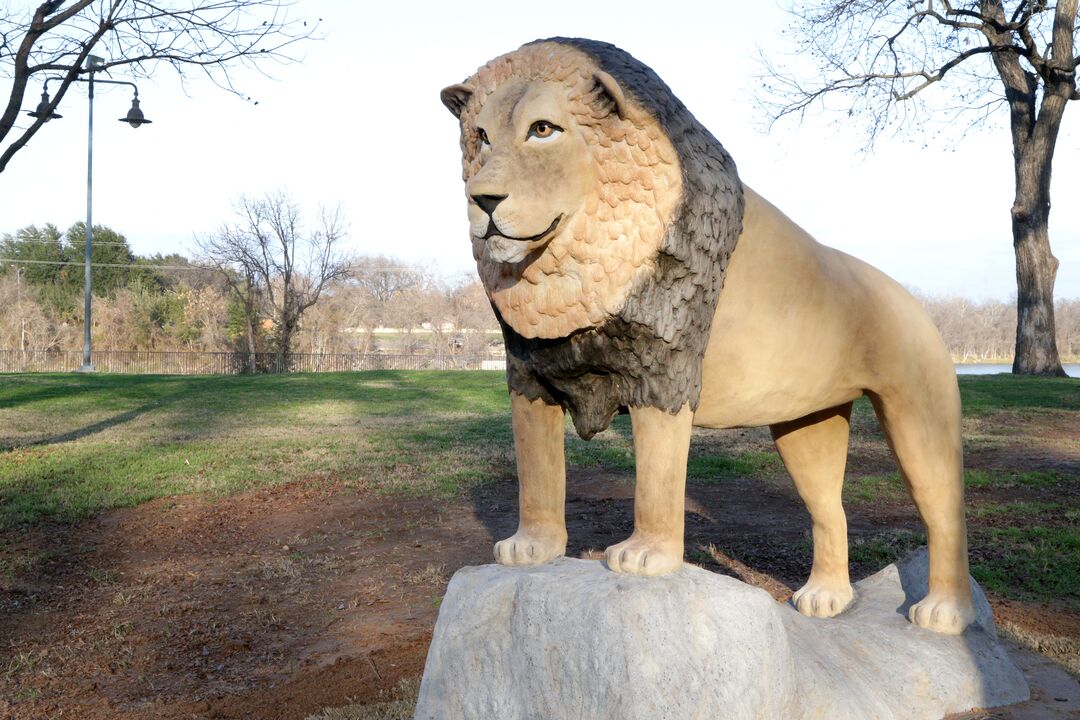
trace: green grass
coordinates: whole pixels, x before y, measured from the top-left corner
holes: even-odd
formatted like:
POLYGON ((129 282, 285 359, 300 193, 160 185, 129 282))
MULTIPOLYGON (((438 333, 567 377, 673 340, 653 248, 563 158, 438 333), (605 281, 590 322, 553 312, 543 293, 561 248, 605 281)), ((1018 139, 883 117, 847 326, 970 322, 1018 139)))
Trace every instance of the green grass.
POLYGON ((718 454, 696 454, 692 448, 688 462, 687 471, 688 481, 711 482, 721 481, 737 477, 765 477, 783 471, 782 461, 776 452, 743 452, 733 456, 718 454))
POLYGON ((493 477, 493 467, 505 461, 510 445, 509 405, 501 372, 447 373, 441 372, 384 372, 266 376, 0 375, 0 527, 47 518, 74 520, 112 507, 131 506, 164 496, 189 493, 230 493, 316 475, 325 475, 391 492, 450 495, 493 477))
POLYGON ((568 430, 566 448, 566 457, 568 464, 599 467, 612 471, 632 473, 634 469, 633 442, 629 415, 621 415, 614 418, 609 428, 588 441, 584 441, 573 431, 568 419, 568 430))
POLYGON ((849 547, 849 559, 851 563, 870 568, 878 569, 895 562, 902 558, 914 549, 926 544, 925 533, 900 530, 864 537, 853 538, 849 547))
POLYGON ((1000 518, 1011 522, 1021 519, 1027 519, 1053 515, 1067 522, 1075 522, 1080 520, 1080 509, 1054 502, 1046 502, 1025 500, 1013 502, 978 504, 969 507, 968 514, 970 518, 990 520, 1000 518))
MULTIPOLYGON (((632 479, 635 468, 631 423, 628 415, 616 416, 609 428, 589 441, 582 441, 570 428, 567 438, 566 457, 569 464, 598 467, 613 472, 629 474, 632 479)), ((749 451, 731 455, 694 443, 691 447, 687 465, 687 477, 690 482, 718 482, 737 477, 766 477, 782 471, 782 463, 776 452, 757 452, 749 451)))
POLYGON ((958 377, 965 415, 982 415, 1005 409, 1044 410, 1080 410, 1080 379, 1015 376, 1008 374, 992 375, 962 375, 958 377))
POLYGON ((1028 488, 1041 488, 1052 487, 1070 479, 1062 473, 1041 471, 1026 471, 1018 470, 1005 472, 971 469, 965 471, 964 475, 966 487, 974 489, 995 487, 1000 488, 1023 487, 1028 488))
MULTIPOLYGON (((73 519, 110 507, 133 505, 166 495, 189 493, 230 493, 320 473, 397 492, 451 496, 512 467, 510 422, 502 373, 372 372, 270 376, 155 376, 51 374, 0 375, 0 525, 46 517, 73 519)), ((966 412, 986 414, 996 408, 1067 410, 1080 407, 1078 383, 1067 378, 961 377, 966 412)), ((568 431, 567 462, 632 474, 634 463, 629 417, 621 416, 603 433, 586 443, 568 431)), ((774 452, 716 453, 693 447, 687 466, 691 482, 714 482, 738 476, 765 477, 782 474, 782 465, 774 452)), ((1045 487, 1072 480, 1053 473, 1019 470, 1005 474, 971 470, 965 475, 968 487, 1045 487)), ((902 496, 902 485, 896 473, 851 478, 845 491, 850 501, 870 502, 902 496)), ((856 402, 855 420, 869 420, 872 411, 868 402, 856 402)))
MULTIPOLYGON (((477 486, 514 475, 510 414, 504 376, 499 372, 368 372, 357 373, 198 377, 52 374, 0 376, 0 528, 47 519, 69 521, 167 496, 186 494, 223 495, 311 477, 396 494, 452 499, 477 486)), ((1080 510, 1070 498, 1076 498, 1080 476, 1018 467, 967 470, 964 477, 971 497, 972 572, 988 589, 1006 596, 1064 601, 1080 607, 1080 510)), ((1037 434, 1042 413, 1068 414, 1080 410, 1080 382, 1074 379, 969 376, 959 378, 965 412, 992 426, 997 412, 1037 434)), ((691 447, 687 479, 700 484, 744 477, 788 483, 777 453, 742 444, 739 451, 718 451, 721 442, 702 436, 691 447)), ((590 442, 579 440, 568 423, 566 455, 570 465, 598 468, 633 478, 633 441, 629 417, 621 416, 590 442)), ((896 472, 859 474, 850 471, 844 497, 852 508, 872 511, 878 503, 905 503, 904 485, 896 472)), ((895 531, 852 543, 852 560, 880 568, 923 540, 921 535, 895 531)), ((884 448, 868 402, 859 400, 852 415, 855 439, 884 448)), ((29 555, 0 565, 0 581, 13 573, 40 560, 29 555)), ((1020 446, 1028 440, 1005 435, 1004 443, 1020 446)))
POLYGON ((972 574, 985 589, 1003 596, 1044 602, 1055 601, 1080 609, 1080 526, 1074 522, 1071 526, 1054 528, 1041 526, 976 528, 972 530, 970 540, 973 555, 972 574))
MULTIPOLYGON (((971 573, 984 589, 1004 597, 1042 602, 1053 601, 1080 609, 1080 534, 1080 529, 1075 526, 1068 528, 1024 527, 976 528, 970 532, 971 560, 971 573)), ((926 543, 925 533, 895 530, 867 537, 852 539, 849 552, 850 562, 868 568, 881 568, 900 559, 912 550, 926 543)), ((1033 513, 1036 508, 1026 507, 1033 513)))
POLYGON ((843 491, 845 501, 872 503, 884 500, 889 501, 894 501, 905 496, 906 489, 898 471, 879 475, 872 475, 848 477, 845 482, 843 491))

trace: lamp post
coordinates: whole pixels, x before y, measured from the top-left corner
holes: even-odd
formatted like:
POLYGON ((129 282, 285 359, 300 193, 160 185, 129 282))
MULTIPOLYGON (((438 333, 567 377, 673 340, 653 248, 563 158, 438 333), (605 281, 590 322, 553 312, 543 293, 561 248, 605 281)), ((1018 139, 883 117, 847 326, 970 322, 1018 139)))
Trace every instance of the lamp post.
MULTIPOLYGON (((94 93, 95 83, 127 85, 133 88, 134 94, 131 107, 125 117, 118 120, 128 123, 133 129, 152 122, 146 119, 140 107, 137 87, 133 82, 123 81, 95 79, 95 74, 104 66, 104 59, 94 55, 89 55, 86 62, 87 78, 74 78, 73 82, 84 82, 88 84, 88 127, 86 213, 84 255, 84 329, 83 362, 79 372, 93 372, 95 368, 91 361, 91 336, 92 270, 91 265, 93 232, 92 213, 92 201, 94 93)), ((46 121, 63 117, 54 112, 49 114, 48 82, 51 78, 46 78, 41 101, 35 110, 27 113, 30 117, 44 117, 46 121)))
POLYGON ((22 266, 17 264, 12 264, 11 267, 15 269, 16 275, 16 286, 17 290, 16 305, 16 311, 20 319, 20 352, 25 354, 26 328, 26 319, 22 312, 21 291, 21 282, 22 266))

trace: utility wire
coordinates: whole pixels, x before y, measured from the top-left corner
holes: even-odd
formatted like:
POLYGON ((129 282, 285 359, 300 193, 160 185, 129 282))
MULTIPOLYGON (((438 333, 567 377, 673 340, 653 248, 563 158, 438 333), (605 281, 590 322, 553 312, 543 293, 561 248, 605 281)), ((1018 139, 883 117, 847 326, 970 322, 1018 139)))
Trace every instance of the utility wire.
MULTIPOLYGON (((218 267, 212 266, 189 265, 185 266, 173 266, 144 264, 92 263, 90 267, 111 268, 147 269, 178 271, 217 271, 218 267)), ((58 261, 25 259, 0 257, 0 263, 47 265, 72 266, 85 267, 84 261, 58 261)), ((429 269, 419 266, 378 266, 352 265, 348 268, 373 271, 426 271, 429 269)))
MULTIPOLYGON (((13 238, 9 241, 13 244, 31 243, 35 243, 62 246, 66 243, 60 240, 52 240, 36 238, 13 238)), ((92 246, 106 245, 113 246, 121 246, 130 247, 130 243, 115 241, 106 241, 92 240, 92 246)), ((67 242, 68 247, 79 247, 78 243, 67 242)))
MULTIPOLYGON (((129 264, 108 263, 91 263, 91 267, 110 268, 148 269, 163 270, 214 270, 215 268, 199 266, 176 266, 129 264)), ((9 258, 0 258, 0 262, 6 262, 14 264, 25 264, 71 266, 85 267, 85 263, 81 261, 55 261, 9 258)))

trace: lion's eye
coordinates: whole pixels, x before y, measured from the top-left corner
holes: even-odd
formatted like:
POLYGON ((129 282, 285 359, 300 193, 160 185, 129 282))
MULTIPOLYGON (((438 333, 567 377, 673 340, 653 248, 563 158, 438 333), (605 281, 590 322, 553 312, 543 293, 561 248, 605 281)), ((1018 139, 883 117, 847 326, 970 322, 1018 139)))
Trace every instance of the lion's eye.
POLYGON ((480 141, 483 146, 490 146, 490 142, 487 134, 484 129, 478 129, 480 141))
POLYGON ((529 130, 527 138, 536 138, 542 140, 548 139, 553 137, 557 134, 563 132, 562 128, 548 121, 540 120, 532 124, 529 130))

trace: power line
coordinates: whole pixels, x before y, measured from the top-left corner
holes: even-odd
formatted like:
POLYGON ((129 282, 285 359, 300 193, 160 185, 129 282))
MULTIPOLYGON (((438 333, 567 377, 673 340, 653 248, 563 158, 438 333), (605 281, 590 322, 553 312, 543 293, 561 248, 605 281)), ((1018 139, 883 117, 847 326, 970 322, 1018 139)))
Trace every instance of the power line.
MULTIPOLYGON (((165 270, 214 270, 214 268, 199 266, 172 266, 141 264, 97 263, 91 263, 91 267, 110 268, 146 269, 165 270)), ((0 262, 8 262, 14 264, 25 264, 71 266, 85 267, 85 263, 81 261, 57 261, 5 258, 0 257, 0 262)))
MULTIPOLYGON (((190 265, 184 266, 174 266, 146 264, 92 263, 91 268, 114 268, 145 269, 179 271, 215 271, 219 269, 211 266, 190 265)), ((84 267, 85 263, 81 261, 60 261, 11 258, 0 257, 0 263, 47 265, 70 266, 84 267)), ((425 272, 430 269, 420 266, 383 266, 349 265, 348 269, 364 270, 381 272, 400 271, 408 271, 425 272)))
MULTIPOLYGON (((63 246, 62 240, 53 240, 34 238, 11 238, 7 240, 13 244, 34 243, 63 246)), ((103 241, 93 240, 91 245, 95 247, 100 245, 119 246, 130 247, 130 244, 126 242, 108 241, 103 241)), ((69 247, 79 247, 78 243, 68 241, 69 247)))

